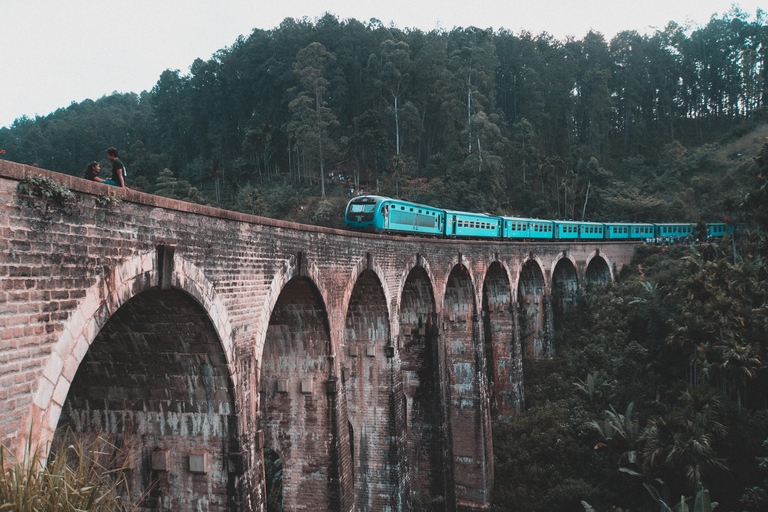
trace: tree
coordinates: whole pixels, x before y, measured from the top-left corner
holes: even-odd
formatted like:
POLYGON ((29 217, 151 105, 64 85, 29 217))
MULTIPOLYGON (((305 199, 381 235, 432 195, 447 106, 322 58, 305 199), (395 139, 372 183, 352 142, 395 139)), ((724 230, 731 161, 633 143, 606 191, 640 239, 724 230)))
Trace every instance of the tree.
POLYGON ((390 106, 394 112, 395 122, 395 144, 396 154, 399 155, 401 146, 399 116, 400 107, 399 102, 407 90, 410 79, 409 71, 411 66, 410 49, 407 43, 403 41, 395 42, 390 39, 381 43, 381 59, 383 63, 379 81, 387 99, 391 99, 390 106))
POLYGON ((336 117, 327 105, 326 94, 330 84, 324 76, 324 72, 329 62, 334 60, 334 56, 320 43, 312 43, 297 54, 293 67, 293 72, 301 87, 301 90, 293 89, 299 95, 288 104, 293 117, 290 128, 303 152, 319 166, 321 189, 321 196, 325 199, 325 162, 329 155, 334 153, 336 146, 330 132, 338 125, 336 117))

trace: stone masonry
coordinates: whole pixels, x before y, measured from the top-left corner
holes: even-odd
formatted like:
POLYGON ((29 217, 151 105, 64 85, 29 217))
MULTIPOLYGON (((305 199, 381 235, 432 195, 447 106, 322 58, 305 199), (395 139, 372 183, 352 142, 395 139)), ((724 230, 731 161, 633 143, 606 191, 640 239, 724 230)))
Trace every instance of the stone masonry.
POLYGON ((29 439, 47 451, 66 426, 79 433, 107 432, 127 455, 131 499, 142 510, 262 511, 266 509, 265 451, 282 463, 282 500, 285 511, 411 511, 417 502, 445 512, 488 509, 493 485, 492 420, 508 421, 524 408, 522 357, 551 357, 554 316, 573 307, 574 292, 589 283, 604 284, 633 256, 635 243, 533 243, 453 240, 372 235, 276 221, 162 198, 0 160, 0 442, 20 454, 29 439), (19 183, 39 173, 70 189, 78 200, 70 205, 23 193, 19 183), (110 193, 122 201, 118 204, 102 199, 110 193))

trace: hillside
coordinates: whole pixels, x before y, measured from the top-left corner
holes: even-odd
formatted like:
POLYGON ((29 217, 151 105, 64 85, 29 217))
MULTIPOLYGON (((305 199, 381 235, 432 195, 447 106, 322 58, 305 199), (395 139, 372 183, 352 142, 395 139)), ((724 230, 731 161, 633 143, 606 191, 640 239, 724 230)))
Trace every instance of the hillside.
POLYGON ((315 21, 287 19, 275 30, 255 30, 207 60, 193 61, 187 73, 166 69, 151 91, 105 97, 73 104, 44 117, 18 119, 10 129, 0 129, 0 157, 78 176, 92 159, 106 164, 104 149, 115 145, 129 169, 129 185, 154 193, 269 216, 325 225, 338 223, 340 208, 350 191, 377 192, 456 209, 582 220, 711 221, 723 218, 718 205, 743 182, 740 169, 763 139, 768 118, 768 37, 764 21, 734 10, 691 32, 673 22, 651 36, 623 31, 608 42, 598 33, 560 42, 545 34, 492 32, 471 27, 428 33, 326 16, 315 21))

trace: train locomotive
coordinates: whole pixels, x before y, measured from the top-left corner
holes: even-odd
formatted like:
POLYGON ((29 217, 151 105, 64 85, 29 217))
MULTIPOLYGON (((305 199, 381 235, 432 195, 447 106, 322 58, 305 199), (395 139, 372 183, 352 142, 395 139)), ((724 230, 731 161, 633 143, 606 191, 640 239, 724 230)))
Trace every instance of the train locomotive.
MULTIPOLYGON (((348 228, 378 233, 392 233, 457 238, 512 240, 626 240, 670 243, 681 242, 693 239, 696 229, 696 223, 609 223, 549 220, 507 216, 497 216, 444 209, 377 195, 367 195, 353 198, 348 203, 345 214, 345 223, 348 228)), ((732 231, 723 223, 711 223, 706 225, 707 237, 720 237, 732 231)))

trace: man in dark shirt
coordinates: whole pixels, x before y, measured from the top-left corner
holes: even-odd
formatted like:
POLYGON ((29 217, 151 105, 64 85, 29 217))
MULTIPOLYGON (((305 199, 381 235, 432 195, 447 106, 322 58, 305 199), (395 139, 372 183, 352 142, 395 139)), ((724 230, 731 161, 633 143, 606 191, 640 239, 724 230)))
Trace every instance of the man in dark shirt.
POLYGON ((97 175, 100 171, 100 165, 95 161, 88 164, 86 168, 85 175, 84 174, 85 179, 92 181, 98 182, 100 183, 105 181, 97 175))
POLYGON ((123 163, 118 159, 118 153, 117 148, 111 147, 106 150, 108 159, 112 162, 112 175, 111 180, 104 181, 105 184, 115 185, 121 187, 125 187, 124 174, 125 176, 125 168, 123 163))

